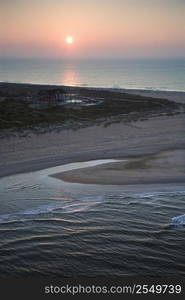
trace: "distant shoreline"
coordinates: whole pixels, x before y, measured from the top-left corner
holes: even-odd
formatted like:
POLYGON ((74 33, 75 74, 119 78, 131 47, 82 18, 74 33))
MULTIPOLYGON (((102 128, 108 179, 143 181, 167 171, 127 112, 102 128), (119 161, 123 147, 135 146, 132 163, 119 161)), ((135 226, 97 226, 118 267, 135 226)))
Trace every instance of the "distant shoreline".
POLYGON ((83 89, 87 89, 101 91, 109 91, 121 93, 126 93, 135 95, 139 95, 149 97, 159 98, 162 97, 162 98, 174 101, 185 104, 185 90, 165 90, 155 89, 135 88, 132 89, 130 88, 101 87, 89 86, 84 85, 80 86, 71 86, 55 84, 49 84, 45 83, 41 84, 25 82, 8 82, 0 81, 0 87, 3 85, 10 85, 31 86, 45 87, 56 88, 64 88, 74 90, 83 89))
POLYGON ((113 59, 109 58, 105 59, 88 58, 78 59, 68 59, 62 58, 58 59, 48 58, 14 58, 2 60, 0 59, 1 70, 0 71, 0 81, 4 82, 24 84, 35 84, 55 86, 63 86, 77 88, 86 88, 102 90, 120 91, 131 93, 154 93, 157 95, 158 92, 166 93, 170 92, 185 93, 185 88, 184 84, 185 80, 185 74, 184 70, 185 64, 185 57, 169 57, 155 58, 133 58, 129 59, 119 58, 113 59))
POLYGON ((141 119, 145 119, 156 116, 180 113, 185 110, 185 93, 169 92, 171 93, 157 92, 144 92, 126 90, 97 88, 71 87, 67 86, 11 83, 0 83, 0 100, 1 104, 0 117, 0 137, 6 137, 8 133, 12 134, 20 132, 20 136, 24 136, 28 134, 30 129, 32 132, 43 133, 48 130, 79 129, 79 128, 92 126, 96 124, 103 124, 108 127, 111 123, 119 122, 123 122, 127 123, 141 119))

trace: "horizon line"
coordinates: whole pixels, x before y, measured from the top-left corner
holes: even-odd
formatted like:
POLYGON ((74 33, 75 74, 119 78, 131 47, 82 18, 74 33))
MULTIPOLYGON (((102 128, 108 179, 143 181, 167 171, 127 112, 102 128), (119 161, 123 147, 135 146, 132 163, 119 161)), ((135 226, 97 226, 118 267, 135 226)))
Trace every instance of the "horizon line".
POLYGON ((8 57, 0 56, 1 61, 2 60, 6 60, 10 59, 15 60, 38 60, 36 59, 43 60, 63 60, 67 61, 78 60, 123 60, 134 60, 141 59, 139 60, 156 59, 161 59, 165 60, 174 59, 185 59, 185 56, 154 56, 148 57, 150 56, 142 57, 144 56, 139 57, 135 56, 137 57, 75 57, 71 58, 67 57, 29 57, 17 57, 12 56, 8 57))

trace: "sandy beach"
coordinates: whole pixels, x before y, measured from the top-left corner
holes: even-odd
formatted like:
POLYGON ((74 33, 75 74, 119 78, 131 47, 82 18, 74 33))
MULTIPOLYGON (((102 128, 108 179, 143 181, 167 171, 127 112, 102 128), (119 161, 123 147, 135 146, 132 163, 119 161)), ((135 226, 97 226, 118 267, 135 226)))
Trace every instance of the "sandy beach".
POLYGON ((135 122, 128 124, 119 123, 117 124, 111 124, 107 129, 103 126, 94 126, 77 130, 66 130, 59 132, 50 132, 38 135, 32 134, 26 137, 13 137, 1 140, 0 150, 1 154, 0 175, 1 177, 17 173, 30 172, 50 167, 64 164, 74 162, 108 158, 126 159, 135 158, 131 160, 137 167, 133 168, 128 167, 125 174, 125 164, 112 164, 113 170, 106 166, 102 166, 73 173, 65 174, 58 176, 64 180, 79 182, 106 183, 123 183, 154 182, 179 181, 183 181, 184 151, 175 151, 185 149, 184 114, 179 115, 168 117, 158 117, 148 120, 135 122), (146 169, 142 169, 142 165, 146 158, 147 164, 146 169), (164 172, 162 172, 161 166, 165 167, 164 172), (153 171, 149 170, 150 166, 155 169, 153 171), (133 178, 128 180, 128 175, 133 178), (148 171, 151 173, 148 178, 148 171), (109 168, 108 174, 106 168, 109 168), (101 177, 105 175, 104 179, 101 177))
MULTIPOLYGON (((101 123, 96 120, 91 121, 88 125, 75 128, 59 130, 50 130, 47 126, 43 133, 28 130, 28 134, 22 137, 18 134, 10 135, 1 139, 0 148, 1 161, 0 166, 0 177, 6 176, 18 173, 25 173, 73 162, 87 161, 98 159, 129 159, 127 163, 116 163, 109 165, 104 165, 92 168, 55 175, 60 179, 72 182, 115 184, 121 184, 157 182, 171 182, 184 181, 184 159, 185 137, 184 126, 185 124, 184 113, 177 111, 173 113, 173 102, 164 101, 153 98, 140 98, 134 95, 129 98, 126 94, 110 92, 100 90, 98 94, 97 90, 94 97, 104 96, 111 100, 113 96, 122 97, 125 103, 137 103, 132 105, 131 112, 128 112, 126 119, 119 115, 119 106, 117 109, 116 115, 104 117, 105 122, 101 123), (138 103, 143 103, 143 101, 151 102, 154 110, 155 108, 155 100, 163 110, 158 109, 156 114, 141 113, 137 119, 132 111, 139 108, 138 103), (172 104, 172 113, 169 113, 168 108, 172 104), (107 127, 107 121, 110 121, 107 127)), ((15 90, 24 89, 31 89, 32 85, 15 85, 15 90)), ((179 94, 171 93, 171 97, 175 101, 179 102, 179 94)), ((81 94, 89 93, 89 89, 80 89, 81 94)), ((181 104, 185 93, 181 93, 181 104)), ((41 86, 33 86, 37 91, 41 86)), ((161 99, 161 93, 157 94, 161 99)), ((92 96, 94 92, 90 90, 92 96)), ((144 109, 149 109, 144 105, 144 109)), ((91 107, 87 112, 91 111, 91 107)))
POLYGON ((132 158, 128 157, 127 159, 113 163, 108 163, 94 167, 84 168, 82 169, 69 171, 53 175, 52 177, 55 177, 64 181, 76 183, 91 184, 115 185, 146 184, 152 184, 185 182, 185 169, 184 165, 185 157, 185 153, 184 148, 183 150, 163 151, 158 153, 154 155, 144 155, 140 157, 132 158))

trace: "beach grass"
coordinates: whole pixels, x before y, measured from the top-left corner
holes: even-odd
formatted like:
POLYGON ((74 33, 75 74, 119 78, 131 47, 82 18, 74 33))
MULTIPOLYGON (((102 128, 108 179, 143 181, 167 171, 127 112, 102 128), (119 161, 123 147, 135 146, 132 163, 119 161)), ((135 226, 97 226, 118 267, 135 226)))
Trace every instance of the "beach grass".
POLYGON ((104 124, 104 126, 108 126, 113 123, 120 122, 127 122, 140 120, 156 115, 166 114, 171 115, 178 113, 179 107, 184 105, 163 99, 127 94, 122 92, 101 89, 70 87, 72 88, 66 87, 67 93, 74 93, 76 97, 86 97, 96 101, 101 99, 101 103, 91 106, 84 106, 70 105, 68 106, 49 103, 50 104, 42 106, 41 102, 38 109, 37 105, 33 105, 33 100, 37 101, 39 92, 45 90, 55 89, 57 86, 26 84, 0 83, 0 130, 9 129, 13 130, 30 129, 42 132, 44 127, 51 126, 57 126, 61 128, 68 128, 77 129, 83 127, 91 126, 95 124, 104 124))

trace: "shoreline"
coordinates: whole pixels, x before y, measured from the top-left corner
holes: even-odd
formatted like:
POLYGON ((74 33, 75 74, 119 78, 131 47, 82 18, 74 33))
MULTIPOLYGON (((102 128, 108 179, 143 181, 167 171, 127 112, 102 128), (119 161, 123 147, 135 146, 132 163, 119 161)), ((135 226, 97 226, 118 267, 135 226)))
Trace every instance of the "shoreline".
MULTIPOLYGON (((122 160, 130 160, 140 158, 144 158, 149 155, 154 155, 158 153, 159 149, 155 149, 147 148, 148 149, 141 148, 133 151, 133 155, 128 152, 132 152, 132 148, 128 148, 125 152, 122 152, 121 149, 112 149, 105 154, 105 150, 99 151, 88 152, 84 152, 76 154, 62 156, 56 157, 30 160, 22 161, 21 159, 17 162, 10 163, 6 162, 5 164, 0 164, 0 178, 8 177, 9 176, 23 174, 30 173, 50 168, 64 165, 72 163, 84 162, 88 161, 99 160, 109 159, 122 160)), ((165 150, 163 147, 163 151, 174 151, 178 150, 185 149, 185 144, 181 144, 174 147, 167 146, 165 150)), ((73 181, 68 181, 71 182, 73 181)))
POLYGON ((9 175, 32 172, 52 167, 74 162, 80 162, 99 159, 119 159, 143 157, 147 155, 153 155, 162 151, 185 149, 184 116, 181 115, 170 117, 160 117, 144 121, 133 122, 130 126, 123 124, 111 124, 108 128, 101 126, 95 126, 84 128, 74 131, 69 129, 59 132, 50 132, 39 135, 34 134, 30 136, 20 138, 18 136, 3 139, 0 146, 1 159, 0 168, 0 177, 11 176, 9 175))
MULTIPOLYGON (((126 106, 132 103, 131 112, 125 113, 126 117, 116 115, 116 119, 105 114, 105 123, 97 122, 95 118, 86 126, 72 127, 60 130, 43 127, 44 132, 32 132, 29 128, 26 135, 6 135, 1 139, 0 148, 1 161, 0 164, 0 177, 23 173, 32 172, 73 162, 79 162, 100 159, 114 159, 135 158, 139 156, 153 155, 162 151, 181 149, 185 149, 185 135, 184 128, 185 122, 184 117, 184 113, 173 113, 173 108, 167 99, 163 101, 159 99, 136 96, 129 98, 127 94, 123 94, 117 92, 109 94, 98 94, 98 96, 103 95, 110 99, 108 103, 116 103, 113 98, 111 102, 111 97, 121 97, 121 102, 126 106), (147 101, 142 116, 137 117, 138 110, 143 101, 147 101), (155 113, 155 101, 160 104, 157 108, 160 112, 150 116, 147 111, 151 109, 151 106, 155 113), (171 106, 171 112, 167 110, 171 106)), ((78 88, 82 94, 89 92, 87 88, 78 88)), ((35 89, 39 90, 42 85, 32 85, 35 89)), ((8 91, 10 86, 15 84, 6 84, 6 90, 8 91)), ((18 89, 20 87, 24 89, 24 84, 18 84, 18 89)), ((114 106, 114 105, 110 107, 108 113, 114 106)), ((96 96, 93 91, 91 96, 96 96)), ((107 101, 103 108, 106 109, 107 101)), ((26 89, 31 87, 26 85, 26 89)), ((43 87, 53 87, 47 85, 43 87)), ((116 112, 119 111, 119 105, 116 112)), ((91 107, 88 111, 91 112, 91 107)))
POLYGON ((116 185, 125 185, 148 184, 155 184, 178 183, 185 183, 185 170, 183 164, 185 157, 185 149, 181 150, 175 150, 170 150, 162 151, 152 155, 141 155, 136 158, 126 157, 128 158, 124 161, 113 162, 103 163, 100 165, 88 167, 67 171, 62 172, 50 175, 51 177, 59 179, 66 182, 73 183, 87 184, 116 185))
POLYGON ((156 89, 136 88, 128 88, 116 87, 118 88, 112 87, 106 87, 86 86, 71 86, 56 84, 50 84, 44 83, 36 84, 38 83, 20 82, 22 83, 16 82, 6 82, 0 81, 0 87, 3 85, 17 85, 22 86, 20 85, 30 86, 28 85, 33 86, 55 88, 65 88, 70 90, 74 90, 87 89, 99 91, 109 91, 121 93, 127 93, 133 95, 138 95, 148 97, 158 98, 162 98, 181 103, 185 103, 185 90, 164 90, 156 89), (175 99, 177 100, 172 100, 175 99))

